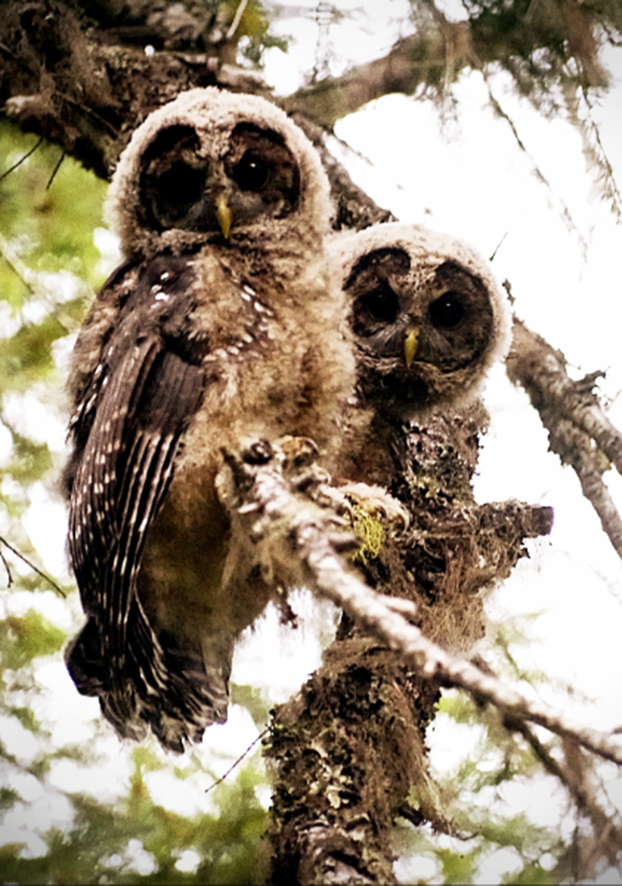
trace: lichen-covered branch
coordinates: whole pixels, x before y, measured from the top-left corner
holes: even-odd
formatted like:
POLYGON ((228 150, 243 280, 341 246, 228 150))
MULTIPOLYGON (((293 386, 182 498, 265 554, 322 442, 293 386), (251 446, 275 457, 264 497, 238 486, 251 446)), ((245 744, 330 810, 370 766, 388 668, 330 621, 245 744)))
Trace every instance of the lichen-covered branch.
POLYGON ((519 320, 515 320, 513 330, 513 345, 507 360, 508 377, 516 384, 520 384, 527 392, 549 434, 550 449, 559 455, 563 463, 571 465, 579 478, 583 493, 593 506, 599 517, 603 528, 616 552, 622 557, 622 520, 603 479, 603 474, 612 464, 622 474, 622 433, 613 426, 605 414, 593 388, 600 373, 595 373, 577 381, 571 380, 567 374, 565 357, 538 335, 530 330, 519 320))
MULTIPOLYGON (((376 641, 350 617, 342 622, 338 638, 326 653, 324 665, 291 702, 278 708, 267 752, 274 774, 273 882, 336 882, 348 871, 354 882, 390 882, 392 825, 398 814, 432 824, 438 831, 451 831, 428 773, 425 728, 433 718, 439 683, 420 673, 397 652, 376 641)), ((524 553, 523 539, 550 531, 551 509, 516 502, 476 505, 469 482, 477 459, 477 434, 487 415, 477 406, 458 416, 437 416, 421 427, 379 417, 370 432, 382 457, 371 465, 366 458, 363 472, 392 493, 410 517, 410 525, 397 533, 381 526, 372 513, 379 503, 365 500, 365 486, 347 483, 330 494, 347 498, 365 551, 354 577, 365 576, 373 587, 389 595, 390 606, 406 609, 428 635, 454 648, 467 649, 485 631, 481 590, 506 574, 524 553), (380 548, 372 552, 364 537, 369 525, 379 527, 380 548)), ((299 560, 298 552, 288 544, 287 551, 277 557, 278 562, 299 560)), ((354 465, 343 463, 344 473, 358 479, 354 465)), ((293 579, 307 583, 313 579, 303 572, 293 579)), ((248 528, 236 524, 241 537, 249 537, 248 528)), ((352 459, 360 469, 364 461, 353 451, 352 459)), ((303 475, 305 495, 314 487, 303 475)), ((320 513, 318 532, 330 512, 320 513)), ((255 538, 263 532, 255 527, 251 533, 255 538)), ((344 563, 337 557, 336 568, 341 569, 344 563)))
POLYGON ((313 478, 308 462, 301 472, 278 447, 270 448, 264 443, 264 456, 260 462, 253 455, 228 453, 229 477, 225 502, 234 521, 255 544, 257 560, 277 577, 283 574, 284 564, 294 564, 295 572, 313 591, 334 601, 360 626, 390 649, 399 652, 405 662, 428 679, 466 690, 478 703, 493 703, 502 713, 523 718, 576 741, 599 756, 622 765, 622 744, 604 732, 573 723, 561 712, 535 698, 528 698, 467 661, 446 651, 425 637, 411 621, 417 617, 415 606, 408 601, 378 594, 362 581, 354 567, 346 562, 342 554, 352 547, 352 537, 340 527, 330 502, 331 488, 313 478))
POLYGON ((622 475, 622 432, 613 426, 605 414, 593 387, 602 373, 597 372, 577 381, 570 380, 566 370, 566 361, 562 353, 552 348, 542 337, 528 329, 522 321, 516 319, 513 328, 513 345, 508 360, 508 374, 513 381, 522 385, 530 395, 533 404, 538 410, 547 405, 553 406, 560 414, 586 433, 622 475))
POLYGON ((264 753, 272 771, 274 784, 271 841, 274 849, 270 882, 277 884, 346 883, 395 883, 392 867, 392 829, 395 816, 405 807, 412 786, 417 790, 418 821, 434 821, 441 829, 441 816, 434 801, 434 790, 427 773, 423 729, 432 715, 438 688, 428 681, 416 687, 407 667, 393 653, 368 636, 334 643, 324 656, 324 662, 293 699, 275 710, 271 734, 264 753))
POLYGON ((491 703, 514 723, 530 720, 622 765, 622 748, 611 736, 569 722, 563 714, 512 689, 465 660, 442 649, 411 622, 420 616, 410 600, 380 595, 367 586, 343 554, 352 548, 352 539, 334 508, 340 504, 339 493, 325 485, 326 478, 315 472, 307 450, 304 459, 291 458, 291 441, 286 451, 264 445, 240 456, 228 453, 228 469, 220 485, 231 513, 234 535, 251 540, 260 566, 284 581, 301 581, 340 605, 357 627, 356 635, 335 641, 321 667, 297 697, 277 711, 267 751, 275 777, 272 883, 392 882, 390 829, 393 819, 404 808, 410 784, 415 788, 420 819, 449 829, 435 801, 435 792, 427 774, 424 729, 430 718, 439 685, 463 687, 479 703, 491 703))

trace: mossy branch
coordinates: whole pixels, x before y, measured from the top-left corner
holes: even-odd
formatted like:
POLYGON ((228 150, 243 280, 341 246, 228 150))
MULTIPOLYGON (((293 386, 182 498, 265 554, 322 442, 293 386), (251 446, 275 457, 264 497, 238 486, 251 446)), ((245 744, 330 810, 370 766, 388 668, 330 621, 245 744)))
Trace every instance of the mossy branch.
POLYGON ((263 441, 261 462, 254 457, 251 449, 241 454, 227 453, 228 473, 225 501, 234 523, 254 544, 258 562, 277 577, 305 584, 316 593, 333 601, 363 628, 389 648, 400 653, 407 664, 428 679, 465 690, 479 703, 492 703, 502 713, 538 724, 561 736, 570 738, 599 756, 622 765, 622 743, 607 733, 574 723, 561 712, 537 699, 530 698, 458 656, 453 655, 429 640, 409 619, 416 619, 416 609, 411 602, 378 594, 365 584, 343 554, 356 546, 353 537, 344 527, 338 493, 326 484, 326 478, 314 473, 308 460, 298 465, 281 446, 271 447, 263 441))

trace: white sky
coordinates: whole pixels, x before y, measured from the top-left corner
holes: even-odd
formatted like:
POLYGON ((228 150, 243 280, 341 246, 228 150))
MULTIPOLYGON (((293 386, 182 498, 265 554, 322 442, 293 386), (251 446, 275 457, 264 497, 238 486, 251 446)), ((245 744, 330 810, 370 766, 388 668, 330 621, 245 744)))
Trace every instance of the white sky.
MULTIPOLYGON (((601 389, 612 402, 611 419, 622 426, 622 361, 620 357, 620 301, 622 297, 618 260, 622 232, 586 168, 580 137, 568 123, 544 120, 527 103, 512 97, 502 76, 492 79, 495 95, 514 122, 532 157, 551 183, 552 195, 534 178, 532 161, 519 151, 507 124, 493 116, 480 74, 465 75, 454 91, 458 99, 457 119, 441 124, 432 104, 395 95, 379 100, 339 123, 331 146, 366 192, 403 221, 419 222, 464 238, 488 256, 499 246, 494 265, 500 279, 511 280, 517 314, 554 346, 563 350, 577 374, 607 369, 601 389), (558 211, 561 204, 567 205, 579 232, 568 230, 558 211)), ((490 615, 499 621, 542 610, 534 632, 539 641, 519 652, 521 663, 573 684, 578 692, 597 699, 595 704, 573 706, 572 714, 601 729, 622 724, 622 687, 618 664, 622 622, 622 566, 600 529, 597 518, 582 497, 574 474, 547 451, 546 435, 523 393, 512 388, 501 370, 494 373, 486 395, 493 422, 481 458, 476 490, 480 501, 513 498, 553 505, 557 517, 549 539, 531 545, 532 560, 522 562, 490 601, 490 615)), ((285 698, 317 664, 321 650, 312 631, 284 637, 271 614, 236 654, 233 677, 236 682, 258 681, 276 702, 285 698)), ((360 62, 390 48, 408 7, 404 0, 354 0, 337 6, 358 12, 323 33, 319 54, 332 47, 337 58, 360 62), (390 16, 395 24, 384 31, 381 26, 390 16)), ((278 29, 298 39, 287 56, 274 49, 268 55, 266 74, 280 92, 292 92, 317 59, 317 26, 311 18, 280 21, 278 29)), ((622 185, 622 49, 607 54, 615 86, 594 110, 606 152, 622 185)), ((36 492, 28 528, 50 571, 58 574, 66 525, 43 486, 36 492)), ((61 665, 40 679, 67 711, 75 707, 75 715, 62 721, 72 730, 91 730, 98 717, 96 701, 78 697, 61 665)), ((257 733, 246 714, 235 707, 229 725, 209 729, 203 747, 212 750, 224 769, 257 733)), ((100 723, 96 748, 123 774, 116 777, 123 789, 129 775, 128 755, 100 723)), ((452 765, 457 737, 441 717, 432 734, 433 758, 439 766, 452 765)), ((85 785, 81 768, 67 764, 53 770, 49 787, 56 791, 85 785)), ((517 791, 507 802, 541 808, 555 820, 558 802, 545 796, 518 796, 517 791)), ((171 802, 171 784, 161 775, 150 783, 159 802, 171 802)), ((481 871, 481 883, 512 866, 505 855, 481 871)), ((618 808, 622 808, 622 779, 615 774, 609 791, 618 808)), ((4 827, 28 829, 29 805, 4 827)), ((65 621, 51 595, 40 595, 55 622, 65 621)), ((609 481, 618 505, 622 507, 622 482, 613 474, 609 481)), ((28 759, 28 743, 15 736, 15 746, 28 759)), ((555 702, 554 693, 545 689, 541 695, 555 702)), ((300 607, 314 608, 303 594, 300 607)), ((67 740, 59 724, 58 741, 67 740)), ((106 769, 100 784, 110 784, 106 769)), ((296 3, 314 10, 316 3, 296 3)), ((604 882, 621 882, 611 875, 604 882)))

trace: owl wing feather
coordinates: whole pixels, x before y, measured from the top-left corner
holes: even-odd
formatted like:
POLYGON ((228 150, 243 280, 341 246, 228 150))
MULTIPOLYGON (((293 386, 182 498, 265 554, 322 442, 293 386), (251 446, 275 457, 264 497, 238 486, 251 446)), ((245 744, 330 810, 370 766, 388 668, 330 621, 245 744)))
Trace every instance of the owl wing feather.
POLYGON ((67 653, 67 666, 80 692, 99 696, 103 712, 123 737, 143 738, 147 720, 168 746, 180 751, 189 730, 200 734, 207 723, 223 718, 221 692, 211 693, 205 674, 189 664, 187 668, 159 641, 137 597, 136 582, 146 538, 168 491, 186 430, 203 399, 206 381, 201 361, 210 348, 206 336, 190 330, 194 273, 191 261, 164 256, 140 272, 136 286, 120 307, 118 320, 102 351, 101 361, 77 407, 72 433, 75 441, 82 441, 82 451, 77 453, 70 503, 69 549, 88 622, 67 653), (163 711, 178 725, 173 728, 162 725, 163 711))

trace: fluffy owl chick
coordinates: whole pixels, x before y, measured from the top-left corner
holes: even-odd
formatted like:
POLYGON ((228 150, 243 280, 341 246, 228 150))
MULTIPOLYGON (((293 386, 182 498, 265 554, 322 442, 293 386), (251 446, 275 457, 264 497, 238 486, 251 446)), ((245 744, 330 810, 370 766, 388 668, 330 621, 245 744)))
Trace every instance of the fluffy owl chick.
POLYGON ((413 225, 391 223, 376 225, 359 232, 332 236, 329 248, 332 261, 350 305, 349 316, 355 339, 357 386, 356 407, 349 411, 349 427, 342 446, 341 467, 349 478, 386 483, 383 467, 389 455, 383 445, 390 445, 391 429, 410 419, 423 418, 436 409, 462 406, 480 390, 489 367, 506 353, 510 339, 510 315, 508 302, 484 259, 463 241, 413 225), (375 455, 376 465, 367 461, 375 455))
POLYGON ((352 349, 346 333, 345 301, 339 287, 330 282, 322 244, 330 225, 329 185, 313 146, 285 114, 264 99, 207 89, 193 89, 152 113, 136 131, 122 155, 110 189, 109 210, 127 260, 105 284, 87 318, 75 344, 70 388, 75 407, 70 429, 73 452, 66 474, 70 508, 69 551, 88 621, 67 652, 67 666, 80 692, 98 696, 103 712, 120 736, 141 739, 149 724, 163 745, 181 751, 186 740, 199 741, 207 724, 225 721, 233 640, 261 612, 271 593, 249 564, 226 565, 239 580, 233 589, 221 581, 227 558, 229 525, 214 486, 224 447, 235 450, 254 438, 275 439, 285 434, 310 436, 322 447, 330 448, 354 380, 352 349))

